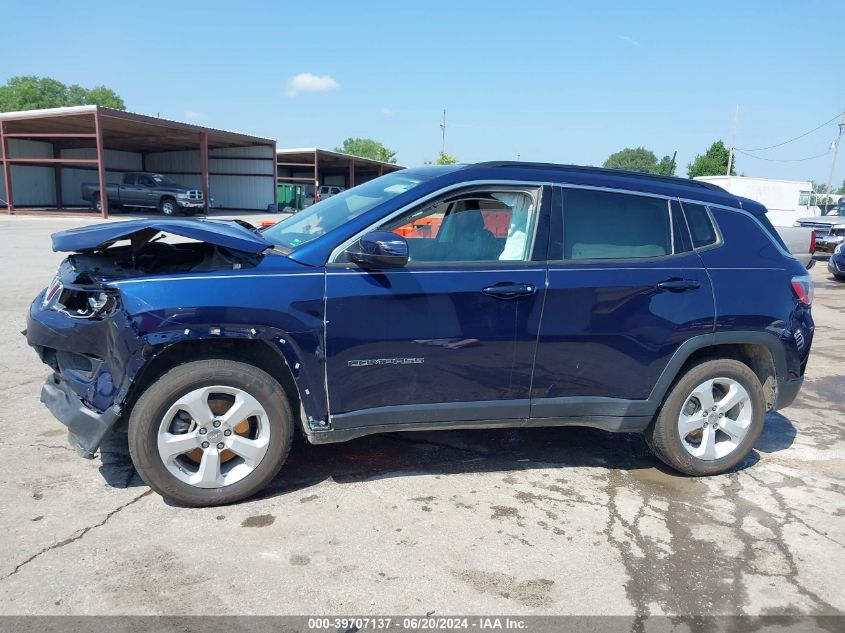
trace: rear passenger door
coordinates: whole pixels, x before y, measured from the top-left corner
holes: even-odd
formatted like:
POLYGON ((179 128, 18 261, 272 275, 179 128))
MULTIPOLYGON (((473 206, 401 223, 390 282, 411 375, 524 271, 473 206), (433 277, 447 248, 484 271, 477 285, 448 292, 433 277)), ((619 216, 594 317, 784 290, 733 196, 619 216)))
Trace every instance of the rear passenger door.
POLYGON ((551 225, 548 288, 541 326, 532 391, 531 417, 536 418, 639 415, 650 408, 640 401, 646 400, 672 355, 686 339, 714 331, 714 301, 709 277, 698 255, 692 251, 689 234, 679 203, 663 197, 581 188, 556 188, 551 225))

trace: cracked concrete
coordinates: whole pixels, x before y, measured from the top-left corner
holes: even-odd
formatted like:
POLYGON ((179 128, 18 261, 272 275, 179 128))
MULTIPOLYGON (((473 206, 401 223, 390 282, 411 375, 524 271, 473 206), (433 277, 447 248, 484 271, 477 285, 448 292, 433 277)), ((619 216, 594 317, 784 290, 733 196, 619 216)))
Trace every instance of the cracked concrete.
POLYGON ((845 285, 832 281, 822 265, 815 268, 817 333, 804 390, 793 407, 770 416, 754 453, 734 473, 703 479, 675 476, 652 458, 640 437, 573 428, 477 431, 388 435, 319 448, 298 442, 281 474, 257 499, 232 507, 191 510, 170 506, 144 486, 128 459, 124 436, 110 439, 98 460, 83 461, 63 444, 63 430, 37 400, 45 370, 20 335, 28 302, 49 279, 61 255, 49 253, 49 232, 81 224, 73 219, 0 219, 8 247, 0 256, 8 290, 0 314, 0 335, 5 342, 0 375, 0 440, 5 449, 0 472, 0 614, 203 614, 210 604, 227 613, 285 614, 412 613, 617 614, 642 617, 661 614, 831 615, 845 612, 845 431, 841 422, 845 410, 844 337, 845 285))

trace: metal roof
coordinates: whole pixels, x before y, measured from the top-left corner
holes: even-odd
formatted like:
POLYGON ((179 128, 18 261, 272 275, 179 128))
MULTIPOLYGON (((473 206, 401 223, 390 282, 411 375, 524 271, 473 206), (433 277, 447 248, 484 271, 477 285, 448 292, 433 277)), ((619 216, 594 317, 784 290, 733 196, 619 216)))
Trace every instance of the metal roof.
MULTIPOLYGON (((274 145, 275 141, 271 139, 215 128, 93 105, 76 106, 0 113, 0 121, 6 123, 6 132, 19 134, 29 132, 36 135, 85 133, 94 131, 93 115, 99 115, 103 129, 105 146, 130 151, 156 151, 195 148, 198 142, 195 135, 206 132, 211 148, 259 145, 274 145)), ((54 142, 59 147, 84 146, 79 140, 57 138, 54 142)))
POLYGON ((320 158, 334 158, 346 161, 353 158, 356 163, 364 164, 365 163, 375 166, 382 166, 388 168, 388 170, 397 170, 404 169, 404 167, 396 164, 334 151, 322 149, 314 147, 308 148, 291 148, 277 149, 277 156, 282 157, 289 158, 297 156, 312 155, 316 153, 320 158))

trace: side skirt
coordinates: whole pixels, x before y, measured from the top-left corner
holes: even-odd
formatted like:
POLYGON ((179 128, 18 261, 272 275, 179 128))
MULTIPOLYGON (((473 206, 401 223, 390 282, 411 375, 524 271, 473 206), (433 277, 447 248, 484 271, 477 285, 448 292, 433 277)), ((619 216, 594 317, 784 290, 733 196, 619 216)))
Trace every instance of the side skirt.
POLYGON ((371 425, 344 429, 310 430, 307 436, 310 444, 325 444, 342 442, 369 435, 393 432, 422 431, 437 431, 498 428, 520 428, 578 426, 589 427, 611 432, 630 433, 645 431, 651 421, 651 416, 583 416, 570 418, 566 417, 552 418, 462 421, 371 425))

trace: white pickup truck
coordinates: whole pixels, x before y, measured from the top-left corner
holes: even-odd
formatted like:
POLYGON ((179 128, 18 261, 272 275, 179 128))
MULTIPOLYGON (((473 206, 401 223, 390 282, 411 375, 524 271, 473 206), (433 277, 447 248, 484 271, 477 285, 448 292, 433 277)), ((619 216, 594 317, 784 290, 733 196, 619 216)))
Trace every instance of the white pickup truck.
POLYGON ((832 253, 836 248, 845 241, 845 199, 843 199, 826 215, 805 217, 798 220, 794 225, 814 230, 817 242, 816 246, 820 251, 832 253))
POLYGON ((806 269, 812 268, 815 263, 813 258, 813 254, 816 248, 816 239, 813 229, 806 227, 775 227, 782 240, 787 248, 806 269))

